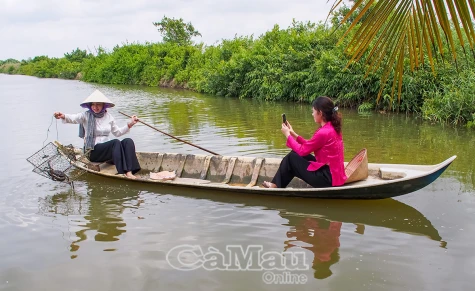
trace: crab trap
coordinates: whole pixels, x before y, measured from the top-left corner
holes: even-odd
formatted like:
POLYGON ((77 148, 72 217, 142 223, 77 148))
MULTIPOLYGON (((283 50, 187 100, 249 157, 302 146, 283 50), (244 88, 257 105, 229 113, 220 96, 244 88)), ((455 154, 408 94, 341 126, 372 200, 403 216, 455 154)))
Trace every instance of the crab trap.
POLYGON ((48 144, 28 158, 27 159, 34 167, 33 172, 52 180, 55 181, 67 183, 73 187, 73 181, 86 172, 84 170, 76 168, 73 164, 78 160, 73 145, 65 146, 61 146, 61 150, 55 143, 49 142, 48 144))

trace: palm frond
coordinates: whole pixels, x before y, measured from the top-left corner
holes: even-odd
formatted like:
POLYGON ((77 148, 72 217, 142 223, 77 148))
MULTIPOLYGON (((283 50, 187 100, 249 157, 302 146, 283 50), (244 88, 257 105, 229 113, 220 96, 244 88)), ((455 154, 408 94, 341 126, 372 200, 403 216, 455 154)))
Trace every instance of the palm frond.
MULTIPOLYGON (((377 98, 378 102, 391 74, 394 76, 391 96, 394 96, 395 88, 398 87, 398 99, 401 99, 402 78, 404 71, 404 58, 408 56, 411 71, 423 65, 425 59, 429 60, 432 71, 436 73, 434 58, 445 58, 444 50, 448 50, 451 58, 456 64, 457 58, 456 43, 457 39, 464 51, 468 44, 472 55, 475 44, 475 31, 474 27, 475 9, 475 0, 355 0, 353 6, 340 23, 345 23, 354 13, 358 13, 343 35, 340 42, 352 32, 356 30, 346 48, 346 52, 351 55, 348 65, 359 61, 365 54, 368 67, 367 74, 373 73, 382 67, 381 87, 377 98)), ((335 0, 330 12, 331 15, 342 4, 342 0, 335 0)))

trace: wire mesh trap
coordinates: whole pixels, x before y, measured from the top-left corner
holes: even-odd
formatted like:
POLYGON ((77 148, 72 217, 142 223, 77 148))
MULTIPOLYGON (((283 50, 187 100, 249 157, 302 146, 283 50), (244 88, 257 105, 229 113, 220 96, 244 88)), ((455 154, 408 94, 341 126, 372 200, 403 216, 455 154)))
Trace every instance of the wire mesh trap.
POLYGON ((55 143, 49 142, 48 144, 28 158, 27 159, 34 167, 33 172, 54 181, 68 183, 73 187, 73 181, 83 174, 85 173, 85 171, 77 168, 72 164, 79 160, 78 159, 75 151, 73 145, 65 146, 61 146, 61 150, 55 143))

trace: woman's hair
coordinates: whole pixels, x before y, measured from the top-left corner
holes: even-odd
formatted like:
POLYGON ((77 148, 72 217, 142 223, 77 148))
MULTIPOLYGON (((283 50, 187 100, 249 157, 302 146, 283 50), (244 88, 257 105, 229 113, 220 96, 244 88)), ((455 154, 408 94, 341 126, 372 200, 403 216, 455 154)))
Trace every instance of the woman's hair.
POLYGON ((315 99, 312 103, 312 107, 316 110, 321 111, 323 119, 327 122, 331 122, 335 130, 339 134, 341 134, 342 123, 342 119, 341 115, 338 111, 338 107, 335 106, 332 100, 328 97, 324 96, 320 96, 315 99))

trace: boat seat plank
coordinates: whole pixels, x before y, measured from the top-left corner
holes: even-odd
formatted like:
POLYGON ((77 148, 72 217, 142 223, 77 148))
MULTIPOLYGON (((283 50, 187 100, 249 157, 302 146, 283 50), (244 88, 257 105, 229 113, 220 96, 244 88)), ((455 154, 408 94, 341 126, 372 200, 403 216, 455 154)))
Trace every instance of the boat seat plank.
POLYGON ((256 185, 262 165, 264 160, 263 158, 257 158, 255 164, 253 171, 253 172, 250 183, 245 187, 252 187, 256 185))
POLYGON ((199 178, 204 180, 206 177, 210 166, 211 158, 213 156, 206 156, 203 166, 200 176, 201 177, 199 178))
POLYGON ((225 179, 223 181, 224 184, 226 184, 230 182, 231 178, 235 165, 237 158, 238 157, 231 157, 229 162, 225 177, 225 179))
POLYGON ((92 162, 88 161, 86 164, 86 167, 91 170, 98 172, 104 171, 102 170, 106 168, 109 166, 114 166, 114 163, 113 165, 112 160, 108 161, 102 162, 92 162))
POLYGON ((100 165, 100 173, 116 175, 117 174, 117 170, 114 164, 104 163, 100 165))
POLYGON ((182 160, 180 162, 178 169, 176 171, 176 177, 181 177, 188 155, 184 155, 182 160))
POLYGON ((156 162, 152 170, 152 171, 157 172, 160 170, 161 165, 163 161, 164 154, 162 153, 158 153, 157 155, 156 162))

